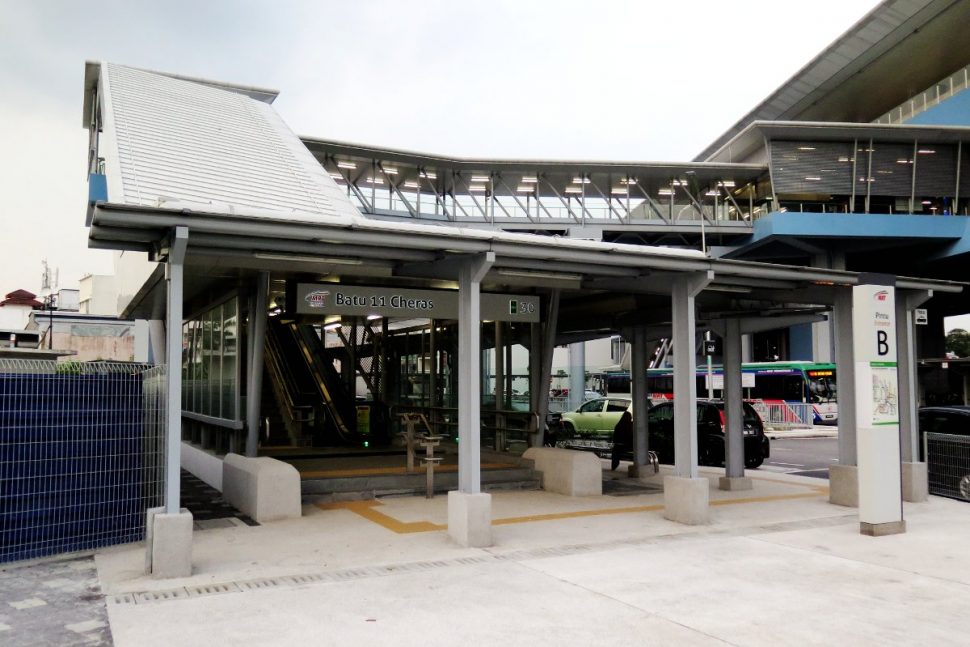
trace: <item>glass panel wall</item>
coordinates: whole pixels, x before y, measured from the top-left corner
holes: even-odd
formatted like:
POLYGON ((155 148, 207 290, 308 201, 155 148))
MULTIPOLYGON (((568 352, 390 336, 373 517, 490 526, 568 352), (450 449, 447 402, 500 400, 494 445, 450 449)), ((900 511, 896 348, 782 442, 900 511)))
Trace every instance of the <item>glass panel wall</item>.
POLYGON ((183 411, 230 420, 239 420, 238 337, 238 299, 234 297, 205 311, 183 324, 183 411))

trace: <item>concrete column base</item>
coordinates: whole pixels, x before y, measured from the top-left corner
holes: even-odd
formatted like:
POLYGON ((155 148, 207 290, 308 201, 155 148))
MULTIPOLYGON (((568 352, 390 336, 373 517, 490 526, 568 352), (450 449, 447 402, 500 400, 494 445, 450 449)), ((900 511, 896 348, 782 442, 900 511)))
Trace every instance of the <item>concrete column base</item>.
POLYGON ((459 491, 449 491, 448 496, 448 533, 460 545, 466 547, 487 547, 492 545, 491 522, 491 495, 487 493, 472 494, 459 491))
POLYGON ((719 477, 719 490, 731 491, 752 490, 753 488, 753 483, 750 477, 725 477, 719 477))
POLYGON ((146 573, 157 579, 184 577, 190 576, 192 572, 192 544, 193 518, 191 513, 183 507, 179 513, 165 513, 163 508, 154 508, 147 511, 146 526, 146 573))
POLYGON ((700 525, 708 522, 709 499, 709 490, 710 484, 707 478, 694 478, 674 476, 666 476, 663 481, 664 489, 664 517, 669 520, 689 525, 700 525))
POLYGON ((858 469, 855 465, 841 465, 835 464, 829 467, 830 474, 829 481, 830 493, 829 500, 832 504, 856 508, 859 506, 858 469))
POLYGON ((928 500, 928 477, 927 464, 924 462, 902 462, 902 496, 904 501, 909 502, 924 502, 928 500))
POLYGON ((906 531, 906 524, 905 520, 881 523, 874 523, 860 522, 860 534, 874 537, 905 533, 906 531))

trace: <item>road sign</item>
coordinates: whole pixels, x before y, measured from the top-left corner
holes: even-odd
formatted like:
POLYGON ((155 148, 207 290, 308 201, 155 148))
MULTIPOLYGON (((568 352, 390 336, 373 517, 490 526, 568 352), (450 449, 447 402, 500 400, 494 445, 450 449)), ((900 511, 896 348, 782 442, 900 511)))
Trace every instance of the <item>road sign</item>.
POLYGON ((928 318, 927 309, 923 308, 916 308, 914 311, 914 323, 917 325, 928 325, 928 318))

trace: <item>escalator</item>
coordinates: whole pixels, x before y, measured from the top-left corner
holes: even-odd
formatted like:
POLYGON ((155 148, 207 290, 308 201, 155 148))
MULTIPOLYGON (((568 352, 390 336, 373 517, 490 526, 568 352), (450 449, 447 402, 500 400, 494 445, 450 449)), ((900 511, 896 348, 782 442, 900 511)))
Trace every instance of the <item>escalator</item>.
POLYGON ((267 330, 267 351, 268 364, 285 366, 285 370, 271 370, 268 375, 275 382, 273 386, 278 401, 282 398, 285 402, 279 403, 284 407, 312 407, 316 442, 327 445, 340 444, 356 444, 360 439, 357 430, 357 412, 355 399, 348 390, 339 372, 334 368, 333 359, 312 326, 280 322, 270 317, 267 330))

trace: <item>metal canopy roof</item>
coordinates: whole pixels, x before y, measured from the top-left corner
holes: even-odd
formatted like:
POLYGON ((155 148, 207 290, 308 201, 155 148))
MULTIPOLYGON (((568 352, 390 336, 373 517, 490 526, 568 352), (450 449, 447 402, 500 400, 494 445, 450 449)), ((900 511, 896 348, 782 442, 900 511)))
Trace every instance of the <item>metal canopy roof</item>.
MULTIPOLYGON (((672 181, 690 178, 701 187, 714 187, 719 182, 730 181, 739 186, 755 181, 767 171, 767 167, 760 164, 738 164, 714 162, 663 162, 495 159, 455 157, 377 147, 301 136, 302 141, 328 171, 354 178, 364 174, 382 177, 381 169, 371 167, 375 161, 386 166, 393 164, 393 182, 398 185, 408 182, 430 181, 449 189, 457 181, 459 190, 467 191, 473 177, 498 176, 504 182, 492 182, 490 189, 497 195, 515 195, 524 178, 542 177, 541 192, 549 186, 563 195, 568 187, 575 186, 577 175, 587 176, 607 197, 613 189, 611 183, 629 178, 635 179, 641 187, 655 195, 657 190, 670 186, 672 181), (354 169, 343 169, 337 165, 341 163, 355 165, 354 169), (452 174, 460 176, 461 180, 453 179, 452 174)), ((592 188, 586 193, 591 196, 597 195, 592 188)))
MULTIPOLYGON (((470 255, 493 252, 497 259, 482 284, 522 289, 549 288, 618 294, 627 297, 638 294, 669 294, 673 280, 684 273, 707 274, 712 280, 702 299, 720 309, 730 309, 732 298, 753 302, 828 304, 834 299, 833 287, 856 285, 862 281, 860 273, 707 258, 701 252, 443 226, 384 222, 361 217, 340 221, 294 221, 284 214, 280 217, 196 212, 100 203, 95 207, 90 235, 92 247, 150 250, 156 259, 164 259, 168 235, 176 225, 189 227, 188 266, 268 270, 295 276, 300 275, 382 278, 388 280, 455 280, 459 262, 470 255)), ((900 278, 898 288, 960 293, 964 285, 956 282, 900 278)), ((142 304, 130 307, 127 316, 152 305, 150 294, 156 287, 148 283, 140 296, 142 304)), ((189 272, 187 276, 205 280, 211 271, 189 272)), ((593 316, 587 310, 579 318, 593 316)))
POLYGON ((970 25, 970 3, 965 0, 886 0, 871 11, 699 154, 695 159, 707 160, 754 120, 806 120, 810 121, 869 122, 970 62, 970 48, 965 47, 967 25, 970 25))
POLYGON ((711 155, 711 159, 743 158, 763 148, 766 140, 821 141, 834 141, 873 140, 883 142, 953 143, 970 140, 970 126, 956 126, 918 125, 785 121, 754 121, 711 155))

